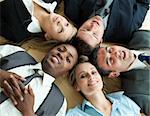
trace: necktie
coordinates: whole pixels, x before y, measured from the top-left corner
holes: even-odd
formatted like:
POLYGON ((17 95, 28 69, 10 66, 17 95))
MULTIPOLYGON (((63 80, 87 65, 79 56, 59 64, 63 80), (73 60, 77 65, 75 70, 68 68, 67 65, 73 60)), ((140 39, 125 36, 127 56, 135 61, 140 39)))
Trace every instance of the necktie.
MULTIPOLYGON (((34 78, 44 78, 42 76, 38 74, 37 70, 36 69, 34 74, 27 77, 26 76, 26 81, 22 83, 25 85, 26 85, 34 78)), ((1 97, 0 102, 0 104, 9 98, 6 96, 5 95, 2 91, 0 94, 0 99, 1 97)))
POLYGON ((138 57, 138 58, 141 62, 146 61, 149 65, 150 63, 150 55, 148 54, 142 53, 144 54, 140 54, 138 57))

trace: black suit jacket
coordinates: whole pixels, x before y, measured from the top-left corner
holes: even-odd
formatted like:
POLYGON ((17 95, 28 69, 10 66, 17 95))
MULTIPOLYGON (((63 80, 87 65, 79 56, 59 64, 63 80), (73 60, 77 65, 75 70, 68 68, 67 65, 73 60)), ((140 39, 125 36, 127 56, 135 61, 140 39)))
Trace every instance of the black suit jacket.
MULTIPOLYGON (((146 68, 144 69, 136 69, 123 73, 122 73, 121 77, 123 77, 122 80, 122 87, 125 91, 125 94, 135 101, 141 108, 141 111, 146 114, 149 115, 150 115, 150 68, 146 68)), ((138 49, 142 49, 147 48, 145 49, 150 49, 150 31, 139 31, 134 33, 133 38, 129 44, 130 48, 138 49)))
MULTIPOLYGON (((10 40, 17 42, 19 42, 29 37, 33 36, 37 36, 41 37, 42 35, 42 33, 37 33, 35 34, 31 33, 28 31, 27 30, 28 25, 31 23, 31 16, 27 9, 22 1, 23 0, 5 0, 2 2, 0 2, 0 13, 1 17, 0 22, 0 35, 1 35, 10 40)), ((50 1, 51 0, 46 0, 46 2, 50 1)))
MULTIPOLYGON (((104 41, 109 42, 114 42, 121 43, 125 44, 128 43, 131 37, 133 31, 136 31, 141 25, 143 21, 147 11, 149 8, 149 0, 113 0, 113 2, 110 9, 110 15, 107 23, 108 23, 107 27, 105 31, 104 38, 103 36, 104 41)), ((87 20, 90 15, 91 15, 95 8, 95 5, 97 0, 65 0, 65 14, 79 26, 85 21, 87 20)))

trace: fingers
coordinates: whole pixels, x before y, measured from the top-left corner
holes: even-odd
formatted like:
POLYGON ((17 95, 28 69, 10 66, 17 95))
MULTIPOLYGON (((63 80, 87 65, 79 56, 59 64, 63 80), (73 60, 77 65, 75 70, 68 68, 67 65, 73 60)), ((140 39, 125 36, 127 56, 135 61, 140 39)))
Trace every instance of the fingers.
POLYGON ((3 87, 5 91, 7 94, 7 96, 10 96, 11 93, 13 96, 14 92, 13 94, 13 89, 12 88, 6 80, 4 80, 4 84, 3 87))
POLYGON ((19 80, 24 81, 26 81, 26 79, 14 73, 13 72, 13 76, 12 74, 9 76, 12 76, 19 80))
POLYGON ((19 80, 19 86, 22 92, 24 91, 25 87, 25 85, 21 82, 19 80))
POLYGON ((4 87, 7 89, 4 90, 4 94, 7 96, 9 96, 15 106, 17 103, 17 102, 14 97, 13 95, 13 93, 14 95, 13 90, 7 81, 5 79, 4 83, 4 87))
POLYGON ((19 86, 18 79, 17 81, 13 75, 10 75, 10 84, 15 87, 20 91, 21 91, 20 87, 19 86))
POLYGON ((10 98, 15 106, 16 105, 18 104, 17 101, 13 95, 10 95, 10 98))
POLYGON ((14 78, 10 78, 9 83, 7 83, 9 82, 5 80, 4 83, 4 89, 6 92, 8 97, 9 96, 10 98, 11 95, 15 97, 16 98, 21 99, 19 100, 23 101, 22 90, 23 92, 25 87, 22 86, 21 82, 17 82, 14 78), (21 88, 20 90, 20 86, 21 84, 21 88))
POLYGON ((34 96, 33 90, 32 89, 30 85, 28 87, 28 91, 30 95, 34 96))

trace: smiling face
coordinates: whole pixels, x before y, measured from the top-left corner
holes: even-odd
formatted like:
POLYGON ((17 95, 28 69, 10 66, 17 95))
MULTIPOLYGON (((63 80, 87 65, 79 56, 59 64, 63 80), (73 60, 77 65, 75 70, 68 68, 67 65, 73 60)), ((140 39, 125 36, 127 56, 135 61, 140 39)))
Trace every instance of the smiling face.
POLYGON ((135 59, 134 54, 128 49, 124 47, 120 46, 113 45, 115 46, 112 46, 101 48, 98 50, 97 57, 97 62, 99 66, 106 70, 112 71, 123 72, 127 71, 129 67, 133 62, 135 59))
POLYGON ((72 46, 68 44, 63 44, 58 46, 57 46, 50 50, 49 52, 44 58, 42 62, 43 66, 43 70, 47 73, 55 77, 61 76, 67 72, 76 64, 78 56, 76 49, 72 46))
POLYGON ((102 18, 99 16, 95 16, 91 18, 84 23, 83 24, 79 29, 77 33, 77 37, 78 37, 84 41, 86 41, 84 42, 90 45, 90 46, 94 48, 97 44, 102 43, 102 39, 104 32, 104 26, 102 18))
POLYGON ((103 83, 100 75, 97 70, 91 63, 87 62, 83 63, 80 63, 76 68, 76 73, 75 71, 76 77, 76 87, 77 91, 81 91, 85 96, 87 96, 91 95, 99 90, 102 90, 103 86, 103 83))
POLYGON ((52 39, 54 39, 60 41, 68 41, 76 34, 77 30, 74 26, 67 21, 66 18, 58 14, 54 13, 50 13, 47 19, 47 21, 46 19, 44 23, 45 25, 44 24, 43 29, 45 32, 45 37, 47 40, 52 39))

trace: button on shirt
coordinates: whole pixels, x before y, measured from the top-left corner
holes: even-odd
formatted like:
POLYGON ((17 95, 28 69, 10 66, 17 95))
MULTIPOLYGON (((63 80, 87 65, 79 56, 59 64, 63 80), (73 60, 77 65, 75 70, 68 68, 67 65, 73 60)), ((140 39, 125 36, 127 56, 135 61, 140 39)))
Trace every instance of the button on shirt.
MULTIPOLYGON (((140 110, 139 106, 135 104, 132 100, 124 95, 123 96, 123 92, 116 92, 114 93, 109 94, 106 96, 112 103, 112 107, 111 116, 138 116, 140 114, 140 110)), ((90 102, 85 99, 81 105, 74 107, 76 108, 71 109, 67 112, 67 116, 104 116, 102 112, 95 108, 90 102)))
MULTIPOLYGON (((26 77, 31 75, 35 73, 34 69, 38 70, 38 73, 44 78, 35 78, 30 81, 28 85, 30 84, 30 85, 33 90, 34 96, 35 96, 34 107, 34 112, 36 112, 36 111, 42 103, 46 97, 50 90, 53 82, 54 82, 55 78, 48 74, 43 72, 42 70, 41 63, 39 63, 35 65, 27 65, 14 68, 9 70, 10 72, 14 72, 22 77, 26 77)), ((21 113, 15 108, 10 99, 7 99, 9 100, 5 100, 1 105, 0 103, 0 116, 10 116, 11 113, 11 116, 21 116, 21 113)), ((0 47, 0 58, 1 58, 8 55, 18 51, 23 51, 25 50, 21 48, 16 46, 8 45, 3 45, 1 46, 0 47)), ((66 99, 64 99, 64 102, 62 106, 57 115, 65 115, 65 113, 67 106, 66 99)), ((2 90, 2 88, 0 88, 0 93, 2 90)))
POLYGON ((135 55, 135 59, 133 63, 132 63, 128 69, 128 70, 135 69, 142 69, 148 67, 149 67, 149 65, 142 62, 138 59, 138 55, 144 53, 144 51, 140 51, 132 50, 130 51, 133 52, 135 55))
POLYGON ((43 8, 47 10, 49 12, 54 12, 54 10, 57 4, 56 2, 50 3, 45 3, 44 1, 40 0, 22 0, 28 11, 31 15, 31 19, 33 21, 28 25, 27 30, 32 33, 35 33, 42 32, 39 22, 35 16, 33 15, 34 13, 34 6, 33 1, 43 8))

